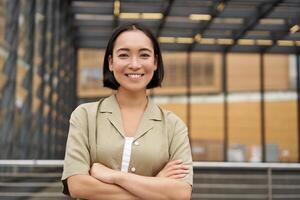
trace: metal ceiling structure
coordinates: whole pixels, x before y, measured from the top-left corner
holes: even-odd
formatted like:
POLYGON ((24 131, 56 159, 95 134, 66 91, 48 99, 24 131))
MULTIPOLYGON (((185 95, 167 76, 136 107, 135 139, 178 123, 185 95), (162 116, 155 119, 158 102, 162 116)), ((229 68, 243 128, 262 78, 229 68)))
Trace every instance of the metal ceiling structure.
POLYGON ((98 48, 102 49, 106 48, 107 43, 113 29, 117 26, 124 23, 137 22, 146 25, 155 33, 159 40, 163 50, 172 51, 199 51, 222 52, 249 52, 272 53, 299 53, 300 47, 300 0, 186 0, 88 0, 71 0, 71 12, 74 18, 72 26, 75 32, 75 44, 77 48, 98 48))

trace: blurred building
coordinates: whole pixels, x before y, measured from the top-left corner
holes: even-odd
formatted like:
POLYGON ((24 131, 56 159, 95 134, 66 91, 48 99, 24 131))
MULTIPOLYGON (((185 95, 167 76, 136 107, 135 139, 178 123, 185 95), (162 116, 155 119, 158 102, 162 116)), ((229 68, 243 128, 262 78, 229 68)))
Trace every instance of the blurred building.
POLYGON ((161 45, 165 69, 165 77, 163 87, 149 90, 148 94, 161 107, 172 111, 185 121, 188 127, 194 162, 194 175, 193 199, 227 199, 262 199, 300 199, 299 185, 300 181, 300 56, 300 1, 296 0, 0 0, 0 189, 0 199, 67 199, 60 191, 60 175, 68 131, 70 114, 78 104, 109 96, 113 91, 102 86, 102 66, 105 48, 113 29, 124 23, 137 22, 148 26, 154 33, 161 45))
POLYGON ((299 25, 300 5, 298 1, 224 1, 220 0, 190 1, 68 1, 16 0, 12 2, 1 0, 0 30, 1 104, 1 143, 7 147, 3 153, 2 158, 62 158, 67 132, 69 115, 77 104, 110 95, 112 91, 102 87, 102 65, 106 43, 112 31, 117 25, 135 21, 150 27, 161 43, 165 67, 165 77, 162 88, 150 90, 149 94, 161 107, 174 111, 188 124, 193 151, 194 160, 203 161, 283 162, 299 162, 299 54, 300 40, 299 25), (39 154, 34 150, 37 146, 40 150, 39 154))

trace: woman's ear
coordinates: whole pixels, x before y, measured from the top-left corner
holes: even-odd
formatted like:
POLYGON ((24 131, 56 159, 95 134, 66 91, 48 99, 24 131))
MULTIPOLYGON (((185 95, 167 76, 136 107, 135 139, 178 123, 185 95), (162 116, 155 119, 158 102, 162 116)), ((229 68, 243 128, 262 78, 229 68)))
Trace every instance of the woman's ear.
POLYGON ((112 64, 113 64, 113 60, 111 55, 109 55, 108 60, 109 66, 109 70, 112 71, 113 71, 112 64))

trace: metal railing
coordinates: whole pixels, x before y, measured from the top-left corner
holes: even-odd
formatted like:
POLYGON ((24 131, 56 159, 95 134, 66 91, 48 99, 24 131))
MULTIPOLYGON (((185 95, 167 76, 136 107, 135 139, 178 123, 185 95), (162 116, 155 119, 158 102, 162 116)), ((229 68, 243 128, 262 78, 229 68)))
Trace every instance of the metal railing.
MULTIPOLYGON (((242 163, 220 162, 194 162, 194 182, 192 200, 235 200, 239 199, 256 200, 300 200, 300 164, 292 163, 242 163)), ((70 199, 61 193, 61 185, 60 180, 63 162, 62 160, 0 160, 0 199, 28 199, 32 200, 37 199, 70 199)))
POLYGON ((26 200, 24 199, 33 200, 43 199, 52 200, 60 200, 71 199, 66 196, 62 194, 62 189, 60 179, 61 178, 63 161, 61 160, 0 160, 0 199, 10 200, 26 200))
POLYGON ((243 199, 252 200, 287 200, 291 199, 296 200, 300 200, 300 164, 292 163, 235 163, 227 162, 223 163, 217 162, 194 162, 194 178, 193 195, 192 199, 207 200, 238 200, 236 199, 245 200, 243 199))

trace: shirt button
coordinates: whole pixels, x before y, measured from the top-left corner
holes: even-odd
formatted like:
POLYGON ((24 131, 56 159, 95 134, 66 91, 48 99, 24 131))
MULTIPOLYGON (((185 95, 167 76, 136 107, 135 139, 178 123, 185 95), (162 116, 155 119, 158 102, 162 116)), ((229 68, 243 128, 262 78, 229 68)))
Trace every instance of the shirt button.
POLYGON ((135 166, 134 168, 133 166, 131 169, 132 172, 135 172, 136 170, 135 166))
POLYGON ((140 144, 138 143, 140 142, 136 141, 134 143, 136 146, 140 144))

